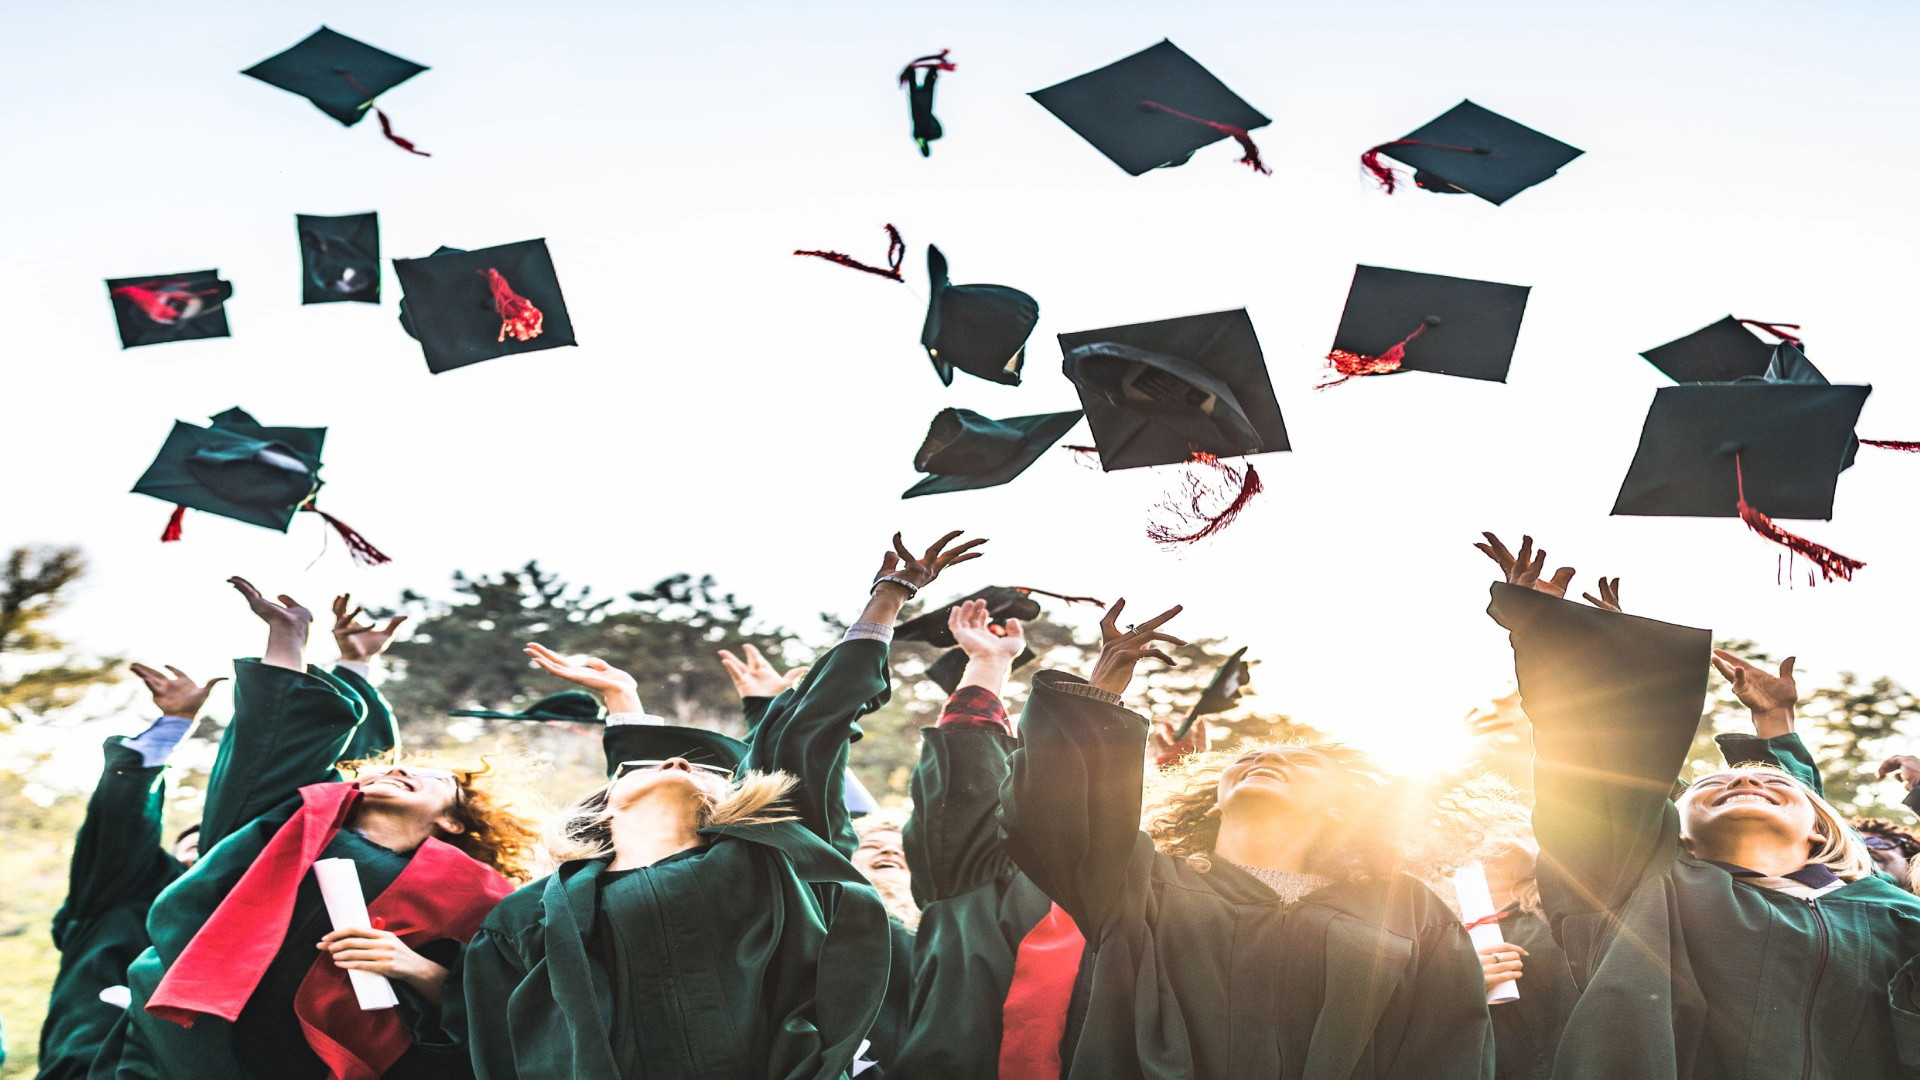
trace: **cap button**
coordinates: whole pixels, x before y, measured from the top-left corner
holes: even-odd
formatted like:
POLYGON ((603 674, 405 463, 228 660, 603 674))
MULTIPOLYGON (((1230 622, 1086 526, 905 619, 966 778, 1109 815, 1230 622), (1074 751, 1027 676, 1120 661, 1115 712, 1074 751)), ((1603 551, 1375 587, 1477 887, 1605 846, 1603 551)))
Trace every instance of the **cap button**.
POLYGON ((1422 320, 1424 325, 1431 327, 1437 327, 1442 324, 1442 320, 1440 316, 1434 315, 1429 315, 1422 320))
POLYGON ((1740 453, 1744 450, 1744 444, 1737 441, 1729 441, 1721 444, 1718 449, 1718 453, 1723 456, 1734 456, 1740 453))

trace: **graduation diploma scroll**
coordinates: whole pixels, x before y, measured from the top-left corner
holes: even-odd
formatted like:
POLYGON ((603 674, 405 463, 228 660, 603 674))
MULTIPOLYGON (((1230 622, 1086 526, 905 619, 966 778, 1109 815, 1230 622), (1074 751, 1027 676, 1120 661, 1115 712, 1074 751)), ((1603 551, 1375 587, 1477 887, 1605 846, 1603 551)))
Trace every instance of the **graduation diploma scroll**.
MULTIPOLYGON (((355 863, 347 858, 316 859, 312 867, 333 928, 337 930, 352 927, 364 928, 372 926, 355 863)), ((347 973, 361 1010, 376 1010, 397 1007, 397 998, 387 978, 374 972, 350 969, 347 973)))
MULTIPOLYGON (((1469 926, 1470 939, 1476 950, 1505 942, 1498 921, 1474 924, 1496 913, 1483 865, 1476 861, 1462 866, 1454 872, 1452 879, 1462 918, 1469 926)), ((1487 993, 1488 1005, 1517 1000, 1519 993, 1517 980, 1500 984, 1487 993)))

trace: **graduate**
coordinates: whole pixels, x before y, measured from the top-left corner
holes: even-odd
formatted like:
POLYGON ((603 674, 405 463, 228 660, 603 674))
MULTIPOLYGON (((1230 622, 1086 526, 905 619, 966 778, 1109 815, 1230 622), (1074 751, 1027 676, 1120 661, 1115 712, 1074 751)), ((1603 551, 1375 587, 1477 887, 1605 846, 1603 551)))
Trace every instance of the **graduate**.
POLYGON ((1415 858, 1414 827, 1434 809, 1403 817, 1392 808, 1397 793, 1360 753, 1335 745, 1267 747, 1195 755, 1162 775, 1175 794, 1150 814, 1150 831, 1140 831, 1147 722, 1119 704, 1137 663, 1148 655, 1167 661, 1157 642, 1185 643, 1158 630, 1179 608, 1123 630, 1118 600, 1102 622, 1103 648, 1089 680, 1052 670, 1035 676, 1002 798, 1001 822, 1014 863, 1071 916, 1086 938, 1089 957, 1084 1017, 1066 1074, 1074 1078, 1135 1078, 1435 1080, 1489 1077, 1494 1063, 1482 972, 1465 930, 1446 904, 1406 870, 1437 873, 1440 850, 1415 858))
MULTIPOLYGON (((536 849, 532 829, 501 802, 499 775, 488 770, 358 762, 345 782, 335 765, 352 750, 370 713, 363 689, 303 662, 312 614, 287 596, 271 602, 242 578, 231 582, 269 629, 262 659, 236 661, 234 714, 220 748, 199 838, 205 855, 155 901, 146 924, 153 943, 127 971, 131 1001, 90 1070, 93 1077, 226 1077, 313 1080, 323 1077, 455 1077, 469 1074, 465 1052, 440 1032, 439 1001, 450 968, 486 913, 525 874, 536 849), (353 860, 375 926, 333 929, 310 866, 321 857, 353 860), (387 976, 400 1001, 398 1009, 361 1010, 348 980, 349 969, 387 976)), ((342 599, 336 626, 377 652, 387 640, 346 615, 342 599)))
POLYGON ((1920 1066, 1920 1001, 1915 984, 1920 946, 1920 900, 1877 873, 1866 849, 1813 787, 1780 769, 1754 762, 1710 773, 1671 796, 1704 707, 1711 634, 1563 600, 1570 568, 1547 578, 1527 539, 1494 589, 1489 612, 1510 634, 1523 706, 1533 725, 1542 902, 1581 991, 1560 1044, 1553 1076, 1561 1080, 1602 1076, 1710 1080, 1766 1076, 1910 1078, 1920 1066))
POLYGON ((843 796, 848 743, 859 737, 858 718, 886 701, 888 644, 899 608, 947 567, 975 558, 980 539, 952 545, 952 532, 915 558, 895 535, 860 618, 804 678, 765 704, 744 743, 714 732, 646 723, 632 677, 596 659, 573 665, 535 645, 528 650, 540 667, 607 698, 609 782, 566 808, 547 834, 559 871, 515 893, 490 916, 464 959, 462 1029, 480 1079, 567 1077, 597 1080, 644 1076, 739 1080, 837 1080, 869 1065, 857 1060, 881 1007, 889 977, 889 930, 879 896, 845 857, 857 844, 843 796))

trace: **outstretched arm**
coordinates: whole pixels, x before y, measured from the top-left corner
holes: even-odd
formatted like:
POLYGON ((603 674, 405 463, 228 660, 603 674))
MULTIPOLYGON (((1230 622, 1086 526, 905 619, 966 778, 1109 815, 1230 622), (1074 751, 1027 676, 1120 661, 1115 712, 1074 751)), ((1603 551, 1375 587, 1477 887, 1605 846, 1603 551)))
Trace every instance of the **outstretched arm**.
POLYGON ((810 668, 806 666, 797 667, 781 674, 755 645, 748 643, 743 646, 744 660, 729 650, 718 650, 718 655, 742 701, 743 716, 749 740, 762 722, 773 699, 796 684, 808 674, 810 668))
POLYGON ((390 706, 372 683, 374 665, 391 644, 398 628, 407 620, 407 616, 394 616, 383 626, 358 621, 364 608, 349 608, 351 598, 348 593, 334 598, 332 609, 335 619, 332 632, 340 656, 333 673, 359 697, 366 708, 366 717, 356 730, 344 754, 345 761, 376 758, 397 750, 400 746, 397 725, 390 706))
POLYGON ((1779 665, 1778 674, 1770 673, 1727 650, 1715 648, 1712 655, 1713 666, 1729 681, 1737 698, 1750 709, 1755 734, 1721 734, 1715 740, 1729 766, 1754 761, 1783 769, 1818 793, 1824 794, 1822 777, 1812 755, 1794 728, 1798 695, 1794 674, 1795 657, 1788 657, 1779 665))

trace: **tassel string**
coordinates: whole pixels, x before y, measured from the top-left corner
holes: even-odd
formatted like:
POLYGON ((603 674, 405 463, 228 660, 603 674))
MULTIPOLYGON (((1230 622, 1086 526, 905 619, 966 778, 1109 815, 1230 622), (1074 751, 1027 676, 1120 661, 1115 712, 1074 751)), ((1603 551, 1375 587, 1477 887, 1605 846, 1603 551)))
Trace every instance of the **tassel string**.
POLYGON ((516 341, 526 342, 543 334, 544 315, 531 301, 516 292, 497 269, 490 267, 476 272, 486 277, 495 311, 502 323, 496 342, 504 342, 510 334, 516 341))
POLYGON ((866 264, 840 252, 817 250, 797 250, 792 253, 797 256, 820 258, 853 269, 904 283, 904 277, 900 269, 907 249, 899 230, 893 225, 887 223, 884 227, 889 237, 887 257, 889 266, 885 269, 866 264))
POLYGON ((185 505, 176 505, 171 514, 160 539, 164 543, 179 542, 183 536, 183 528, 184 514, 187 509, 185 505))
POLYGON ((111 290, 111 295, 124 297, 140 309, 150 320, 162 325, 173 325, 190 316, 189 311, 204 297, 217 295, 218 289, 192 291, 182 282, 150 282, 141 285, 117 287, 111 290))
POLYGON ((391 558, 379 550, 361 534, 337 518, 318 508, 310 499, 300 507, 302 511, 316 513, 339 534, 348 547, 353 559, 357 564, 371 566, 390 562, 391 558))
POLYGON ((908 63, 902 70, 899 76, 899 83, 903 86, 910 86, 914 84, 914 72, 921 70, 952 72, 957 70, 956 65, 947 59, 951 49, 943 49, 936 53, 918 57, 908 63))
POLYGON ((1150 520, 1147 529, 1148 538, 1167 550, 1194 543, 1218 533, 1234 522, 1254 497, 1264 491, 1263 482, 1251 462, 1239 466, 1229 465, 1210 453, 1194 449, 1189 464, 1196 467, 1185 478, 1184 491, 1163 501, 1158 508, 1166 515, 1166 520, 1150 520), (1216 511, 1208 509, 1222 488, 1238 484, 1238 489, 1224 507, 1216 511), (1207 482, 1207 472, 1214 472, 1221 483, 1218 487, 1207 482))
POLYGON ((1825 581, 1831 582, 1836 578, 1851 580, 1854 573, 1865 566, 1864 562, 1843 555, 1815 542, 1782 529, 1767 515, 1749 503, 1745 496, 1741 454, 1736 451, 1733 456, 1736 472, 1737 508, 1740 517, 1752 530, 1767 539, 1807 558, 1825 581))
POLYGON ((375 104, 375 97, 350 72, 338 71, 342 77, 356 93, 363 95, 365 99, 358 109, 362 110, 371 109, 374 113, 385 138, 395 145, 417 156, 433 156, 429 153, 417 149, 415 143, 395 134, 387 114, 375 104))
POLYGON ((1791 330, 1797 330, 1801 328, 1799 324, 1780 324, 1742 318, 1737 320, 1739 323, 1762 330, 1786 343, 1800 348, 1803 344, 1799 336, 1785 332, 1791 330))
POLYGON ((1015 591, 1028 595, 1039 595, 1057 599, 1069 604, 1088 603, 1104 609, 1107 605, 1104 601, 1091 597, 1070 596, 1029 587, 1013 587, 1015 591))
POLYGON ((1353 353, 1345 350, 1333 350, 1325 358, 1329 363, 1329 375, 1337 376, 1316 386, 1317 391, 1340 385, 1355 377, 1371 375, 1388 374, 1398 371, 1403 365, 1407 345, 1431 327, 1439 324, 1438 318, 1428 317, 1411 334, 1377 356, 1353 353))
POLYGON ((1142 106, 1158 110, 1182 119, 1201 124, 1236 140, 1243 150, 1239 163, 1246 164, 1262 175, 1271 175, 1271 171, 1261 160, 1260 153, 1247 129, 1201 118, 1172 108, 1156 101, 1141 100, 1142 106))
POLYGON ((1920 453, 1920 441, 1860 439, 1861 444, 1887 450, 1909 453, 1920 453))
POLYGON ((1383 188, 1385 193, 1390 195, 1396 192, 1400 176, 1399 172, 1381 161, 1380 154, 1389 149, 1402 146, 1418 146, 1483 155, 1489 155, 1493 152, 1486 148, 1446 145, 1411 139, 1400 139, 1374 146, 1360 156, 1361 164, 1383 188))

